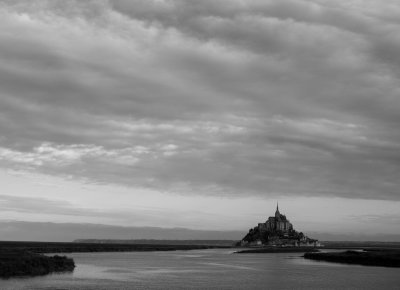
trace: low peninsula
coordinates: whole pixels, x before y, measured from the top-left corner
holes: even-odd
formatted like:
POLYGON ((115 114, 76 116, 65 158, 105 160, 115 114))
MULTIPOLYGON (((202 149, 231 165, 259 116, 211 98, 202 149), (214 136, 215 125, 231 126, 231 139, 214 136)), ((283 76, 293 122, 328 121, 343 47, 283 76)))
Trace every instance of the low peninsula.
POLYGON ((311 247, 258 247, 260 248, 255 248, 238 251, 234 253, 240 254, 244 254, 263 253, 301 253, 318 252, 319 250, 315 248, 311 247))
POLYGON ((68 272, 74 270, 75 266, 73 259, 62 256, 54 255, 56 256, 46 256, 44 255, 21 250, 6 250, 2 249, 0 252, 0 278, 8 278, 16 276, 33 276, 44 275, 55 272, 68 272))
POLYGON ((365 249, 358 251, 350 250, 342 252, 333 252, 305 253, 303 258, 319 261, 333 262, 338 263, 351 264, 355 264, 367 266, 399 267, 400 267, 400 249, 365 249))

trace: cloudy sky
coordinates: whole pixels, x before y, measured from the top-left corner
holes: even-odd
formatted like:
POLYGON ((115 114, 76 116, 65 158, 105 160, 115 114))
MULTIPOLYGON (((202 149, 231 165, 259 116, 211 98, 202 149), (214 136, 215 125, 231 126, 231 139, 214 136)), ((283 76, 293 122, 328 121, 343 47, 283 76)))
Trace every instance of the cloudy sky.
POLYGON ((128 226, 153 226, 219 230, 246 230, 272 215, 277 200, 297 229, 305 231, 391 233, 400 231, 400 3, 396 0, 355 0, 351 1, 325 0, 201 0, 0 0, 0 220, 94 223, 128 226))

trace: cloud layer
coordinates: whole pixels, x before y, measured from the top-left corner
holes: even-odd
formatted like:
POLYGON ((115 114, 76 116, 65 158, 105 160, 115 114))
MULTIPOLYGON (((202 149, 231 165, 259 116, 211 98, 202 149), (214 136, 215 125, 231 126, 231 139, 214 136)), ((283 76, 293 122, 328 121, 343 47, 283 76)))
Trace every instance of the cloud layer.
POLYGON ((0 8, 0 166, 20 170, 33 170, 52 175, 69 176, 94 182, 155 189, 186 194, 278 196, 282 195, 347 197, 351 198, 399 200, 400 172, 400 36, 400 5, 395 1, 329 1, 250 1, 138 0, 82 1, 62 0, 1 0, 0 8))

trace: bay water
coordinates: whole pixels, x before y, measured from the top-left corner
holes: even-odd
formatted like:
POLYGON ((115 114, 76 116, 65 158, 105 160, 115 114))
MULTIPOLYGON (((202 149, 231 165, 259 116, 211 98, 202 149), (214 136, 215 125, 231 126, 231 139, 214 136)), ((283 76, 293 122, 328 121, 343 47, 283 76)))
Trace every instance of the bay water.
POLYGON ((400 268, 391 268, 351 265, 312 261, 304 259, 300 253, 235 254, 233 249, 211 249, 203 250, 160 252, 129 252, 107 253, 79 253, 65 254, 75 260, 76 267, 73 273, 61 273, 31 278, 13 278, 6 280, 0 280, 0 290, 38 289, 58 290, 65 289, 102 290, 119 289, 400 289, 400 268))

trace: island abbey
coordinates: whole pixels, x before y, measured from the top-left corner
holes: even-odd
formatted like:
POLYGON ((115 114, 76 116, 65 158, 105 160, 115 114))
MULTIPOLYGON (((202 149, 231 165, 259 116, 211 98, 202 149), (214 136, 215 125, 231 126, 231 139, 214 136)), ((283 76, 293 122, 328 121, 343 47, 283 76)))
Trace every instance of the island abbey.
POLYGON ((242 239, 241 244, 243 246, 261 245, 282 246, 320 246, 319 240, 311 239, 305 235, 301 232, 297 232, 293 227, 292 223, 286 218, 286 216, 280 213, 278 203, 276 207, 275 215, 268 218, 266 222, 260 223, 254 228, 249 230, 248 234, 242 239))
POLYGON ((284 233, 289 233, 290 230, 293 230, 293 227, 291 223, 287 219, 285 215, 280 214, 278 203, 277 205, 275 215, 276 216, 269 217, 268 220, 264 223, 259 223, 258 226, 259 230, 264 232, 265 231, 280 231, 284 233))

